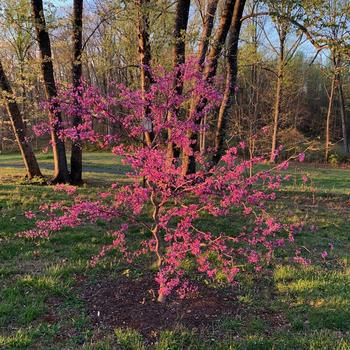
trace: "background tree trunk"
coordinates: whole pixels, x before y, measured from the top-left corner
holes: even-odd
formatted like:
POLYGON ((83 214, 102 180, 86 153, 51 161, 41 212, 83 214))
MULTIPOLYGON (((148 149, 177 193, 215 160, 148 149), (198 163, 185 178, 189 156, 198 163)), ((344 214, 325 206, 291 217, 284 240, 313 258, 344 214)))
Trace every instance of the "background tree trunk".
MULTIPOLYGON (((175 68, 184 63, 185 63, 185 40, 184 36, 186 32, 188 23, 190 4, 190 0, 178 0, 176 8, 175 19, 175 24, 173 38, 174 36, 173 57, 173 67, 175 68)), ((167 158, 170 162, 174 157, 178 157, 178 152, 179 151, 175 152, 173 142, 171 142, 171 130, 169 127, 168 131, 167 158)), ((174 87, 177 94, 182 94, 183 86, 182 80, 181 71, 179 70, 176 77, 174 81, 174 87)), ((170 110, 167 115, 168 121, 171 121, 172 115, 170 110)), ((173 111, 176 115, 179 111, 173 111)))
POLYGON ((205 61, 206 56, 209 46, 210 39, 211 37, 214 24, 215 16, 217 10, 218 2, 220 0, 209 0, 207 7, 205 19, 203 24, 203 28, 199 45, 197 56, 198 58, 199 70, 201 70, 205 61))
POLYGON ((329 154, 330 138, 330 122, 332 111, 334 96, 336 81, 336 75, 335 73, 332 79, 331 88, 329 96, 328 108, 327 112, 326 121, 325 142, 325 161, 328 161, 329 154))
MULTIPOLYGON (((147 0, 138 0, 139 11, 138 12, 138 46, 141 74, 141 90, 144 100, 145 95, 148 91, 153 81, 152 75, 150 70, 151 66, 151 49, 149 39, 149 32, 148 34, 149 26, 148 11, 147 7, 151 1, 147 0)), ((144 117, 146 129, 144 136, 145 136, 145 141, 148 146, 151 146, 154 136, 152 128, 152 124, 150 114, 150 109, 148 105, 144 109, 144 117)))
MULTIPOLYGON (((216 74, 219 57, 226 40, 227 35, 231 24, 235 2, 235 0, 226 0, 221 14, 218 28, 213 39, 213 44, 207 56, 206 65, 204 69, 204 77, 209 83, 216 74)), ((195 173, 196 169, 195 157, 194 154, 197 150, 198 146, 198 133, 190 133, 189 136, 192 142, 191 150, 192 154, 184 154, 182 164, 182 173, 183 175, 195 173)), ((195 100, 191 103, 190 114, 190 118, 194 118, 195 114, 197 117, 196 122, 199 126, 201 123, 201 118, 199 116, 206 102, 206 101, 200 98, 195 100)))
POLYGON ((221 13, 218 27, 213 38, 213 42, 206 59, 207 63, 205 67, 204 74, 206 80, 209 81, 216 75, 218 65, 218 61, 226 41, 227 36, 232 22, 233 13, 236 0, 226 0, 221 13))
MULTIPOLYGON (((45 94, 48 101, 51 102, 53 98, 57 97, 57 90, 54 75, 54 71, 52 61, 51 45, 45 19, 42 0, 32 0, 31 2, 32 6, 34 21, 41 57, 41 69, 44 82, 45 94)), ((51 126, 51 137, 54 160, 54 176, 50 183, 64 183, 69 182, 69 177, 70 179, 67 163, 64 141, 58 137, 61 128, 62 118, 61 113, 56 111, 57 106, 52 105, 50 109, 49 115, 51 126)))
MULTIPOLYGON (((73 33, 72 37, 73 45, 72 77, 73 86, 77 95, 80 95, 79 87, 81 86, 82 80, 82 30, 83 22, 82 24, 83 8, 83 0, 74 0, 73 7, 73 33)), ((71 183, 77 185, 81 184, 83 182, 82 175, 82 143, 79 134, 78 128, 82 121, 79 101, 76 98, 75 103, 75 115, 73 119, 73 125, 77 130, 77 139, 72 143, 71 156, 71 183)))
POLYGON ((6 76, 1 61, 0 63, 0 89, 5 93, 6 107, 7 111, 10 118, 13 130, 24 162, 28 178, 31 179, 34 177, 38 177, 43 178, 37 161, 34 153, 30 145, 27 140, 26 136, 25 127, 21 113, 17 103, 14 98, 12 89, 8 80, 6 76))
POLYGON ((345 100, 344 96, 343 87, 341 76, 339 73, 338 76, 337 80, 338 86, 338 94, 340 107, 341 123, 342 127, 343 143, 343 149, 345 154, 348 154, 350 151, 349 138, 350 140, 350 123, 348 119, 346 110, 345 105, 345 100))
MULTIPOLYGON (((203 25, 203 28, 200 41, 197 55, 198 61, 198 70, 202 71, 205 60, 206 55, 209 47, 209 43, 211 36, 218 4, 218 0, 210 0, 207 5, 206 14, 203 25)), ((201 121, 200 138, 199 145, 201 154, 204 154, 206 145, 206 130, 205 128, 207 120, 206 114, 201 121)))
POLYGON ((271 146, 270 158, 270 162, 273 163, 275 162, 275 155, 277 143, 277 139, 278 127, 280 119, 282 99, 283 87, 284 72, 285 58, 285 45, 286 33, 283 28, 281 33, 280 31, 280 43, 278 60, 276 88, 274 109, 273 118, 273 130, 271 146))
POLYGON ((213 164, 217 164, 223 155, 225 138, 230 111, 234 103, 235 91, 237 78, 238 64, 238 45, 241 27, 241 20, 246 0, 236 0, 228 43, 228 52, 226 60, 226 80, 224 96, 219 111, 215 136, 214 147, 213 164))

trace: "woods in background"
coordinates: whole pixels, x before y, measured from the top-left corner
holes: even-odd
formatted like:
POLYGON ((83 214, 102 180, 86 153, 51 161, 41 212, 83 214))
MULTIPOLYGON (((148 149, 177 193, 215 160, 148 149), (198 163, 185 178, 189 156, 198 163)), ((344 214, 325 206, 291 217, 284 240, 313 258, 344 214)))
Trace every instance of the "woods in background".
MULTIPOLYGON (((188 136, 191 140, 191 153, 178 149, 169 141, 165 151, 170 159, 180 159, 183 175, 196 172, 196 163, 192 152, 199 152, 216 165, 228 146, 244 140, 250 157, 258 152, 268 154, 271 162, 275 161, 276 151, 283 144, 285 157, 290 152, 299 152, 308 147, 313 150, 308 156, 310 160, 337 162, 349 160, 350 142, 349 80, 350 6, 346 0, 263 1, 251 0, 138 0, 133 1, 111 0, 84 0, 64 1, 12 0, 0 6, 0 152, 21 149, 29 178, 41 175, 33 150, 40 150, 48 140, 34 135, 31 128, 43 121, 50 120, 50 136, 55 166, 52 182, 68 182, 79 184, 83 182, 82 165, 84 143, 78 135, 82 120, 79 103, 80 86, 82 82, 96 87, 107 96, 115 84, 121 83, 132 89, 141 89, 145 95, 153 84, 152 68, 161 66, 168 70, 179 69, 173 84, 175 93, 180 95, 189 87, 183 85, 180 67, 184 62, 196 58, 197 69, 208 83, 216 84, 223 95, 220 106, 215 113, 204 113, 206 100, 197 96, 185 110, 172 111, 165 116, 171 124, 173 113, 183 119, 197 113, 198 132, 191 132, 188 136), (75 113, 71 121, 55 107, 59 87, 70 85, 76 90, 75 113), (60 137, 61 122, 67 122, 78 131, 73 141, 60 137), (52 109, 45 110, 41 104, 48 100, 52 109), (70 163, 67 160, 67 148, 71 151, 70 163), (263 136, 255 137, 263 129, 263 136)), ((145 104, 143 112, 146 127, 143 141, 149 147, 153 146, 152 113, 150 107, 145 104)), ((117 132, 118 125, 107 122, 94 125, 99 132, 112 135, 117 132)), ((171 129, 164 137, 171 140, 171 129)))

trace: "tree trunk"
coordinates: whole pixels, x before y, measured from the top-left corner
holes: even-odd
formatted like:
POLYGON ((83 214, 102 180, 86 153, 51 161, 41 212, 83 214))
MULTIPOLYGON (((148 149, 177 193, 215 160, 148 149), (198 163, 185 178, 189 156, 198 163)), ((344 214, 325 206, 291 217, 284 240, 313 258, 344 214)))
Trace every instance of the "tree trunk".
MULTIPOLYGON (((250 72, 250 84, 251 84, 249 100, 249 109, 248 107, 249 115, 249 125, 248 123, 249 132, 248 136, 249 142, 249 147, 250 159, 254 158, 255 146, 255 139, 254 135, 256 134, 258 126, 258 120, 257 120, 259 100, 259 91, 258 86, 259 82, 258 73, 258 65, 257 61, 258 57, 258 27, 257 18, 252 17, 252 24, 253 30, 251 38, 253 47, 253 54, 254 60, 250 72)), ((251 12, 254 13, 258 9, 259 3, 254 0, 251 12)), ((250 166, 250 176, 252 176, 252 166, 250 166)))
MULTIPOLYGON (((176 9, 175 20, 175 26, 173 36, 175 41, 173 48, 173 66, 176 67, 184 63, 185 61, 185 44, 186 44, 184 36, 186 32, 188 23, 189 15, 190 4, 190 0, 178 0, 176 9)), ((178 87, 180 94, 182 92, 182 88, 181 83, 178 87)))
MULTIPOLYGON (((175 19, 175 24, 173 36, 174 37, 173 56, 173 65, 174 69, 185 62, 185 39, 183 36, 187 29, 189 14, 190 4, 190 0, 178 0, 176 8, 175 19)), ((175 152, 173 143, 171 140, 171 127, 168 130, 167 158, 169 163, 175 156, 178 156, 178 152, 175 152)), ((181 95, 183 88, 182 75, 180 70, 177 74, 174 81, 174 88, 177 94, 181 95)), ((172 113, 169 111, 167 115, 167 120, 171 121, 172 117, 172 113)), ((177 115, 179 111, 173 111, 174 114, 177 115)))
POLYGON ((221 158, 224 152, 224 143, 230 111, 234 103, 235 90, 236 86, 238 66, 238 45, 241 27, 241 20, 246 0, 236 0, 228 43, 228 53, 226 61, 226 82, 224 96, 219 111, 215 136, 214 147, 213 164, 217 164, 221 158))
MULTIPOLYGON (((72 81, 75 92, 79 97, 81 94, 79 88, 82 82, 82 28, 83 4, 83 0, 74 0, 73 9, 73 30, 72 34, 73 47, 72 70, 72 81)), ((82 176, 82 143, 80 138, 78 129, 82 122, 80 103, 78 99, 75 99, 75 114, 73 118, 73 125, 77 131, 77 139, 73 141, 71 152, 71 183, 75 185, 82 184, 83 181, 82 176)))
MULTIPOLYGON (((149 40, 149 35, 148 31, 149 27, 149 21, 147 11, 147 7, 150 1, 148 0, 138 0, 138 5, 139 9, 138 14, 138 47, 140 63, 141 75, 141 90, 143 98, 144 99, 153 81, 152 75, 150 70, 151 62, 151 50, 149 40)), ((143 117, 145 124, 146 130, 144 134, 146 144, 150 147, 154 138, 153 129, 150 113, 150 108, 147 104, 144 108, 144 113, 143 117)))
POLYGON ((2 63, 0 61, 0 89, 4 92, 6 103, 6 108, 11 121, 12 127, 20 150, 25 166, 28 178, 31 179, 34 177, 38 177, 43 178, 37 161, 34 153, 26 137, 25 127, 21 113, 19 108, 14 98, 12 89, 3 69, 2 63))
POLYGON ((343 88, 342 82, 340 74, 338 74, 338 80, 337 78, 338 86, 338 94, 340 107, 341 121, 342 126, 343 142, 343 149, 345 154, 348 154, 350 151, 350 143, 349 145, 350 137, 350 125, 349 120, 348 120, 345 106, 345 102, 343 88))
POLYGON ((1 116, 0 121, 0 156, 3 153, 4 149, 3 145, 4 135, 4 127, 3 129, 4 122, 4 118, 5 117, 1 116))
MULTIPOLYGON (((226 0, 221 14, 218 28, 213 39, 213 44, 207 56, 207 61, 204 70, 204 78, 209 83, 216 74, 219 57, 226 40, 227 35, 231 24, 235 2, 235 0, 226 0)), ((195 153, 198 147, 198 134, 193 132, 188 135, 192 142, 191 149, 191 154, 184 154, 182 164, 182 175, 193 174, 196 170, 195 153)), ((190 111, 190 117, 192 120, 196 116, 195 122, 200 126, 201 120, 199 116, 207 101, 199 97, 192 101, 190 111)))
MULTIPOLYGON (((198 61, 198 71, 202 71, 205 60, 206 55, 209 47, 209 41, 212 34, 212 30, 214 25, 215 16, 218 4, 218 0, 209 0, 207 5, 206 14, 203 25, 203 29, 200 41, 197 55, 198 61)), ((200 130, 200 151, 202 155, 204 154, 206 145, 206 132, 205 128, 207 120, 206 114, 201 122, 202 126, 200 130)))
POLYGON ((209 0, 207 7, 205 19, 203 25, 203 29, 199 45, 197 56, 198 60, 199 70, 202 70, 205 59, 209 46, 209 41, 212 34, 212 30, 214 25, 215 16, 219 0, 209 0))
POLYGON ((325 136, 326 140, 325 143, 325 160, 327 163, 329 155, 330 135, 330 120, 332 111, 334 96, 336 80, 336 74, 334 74, 332 80, 331 86, 331 90, 329 96, 328 108, 327 112, 326 123, 326 131, 325 136))
POLYGON ((278 59, 277 76, 276 89, 274 109, 273 127, 273 131, 271 147, 270 160, 270 164, 275 162, 276 153, 275 155, 277 144, 277 140, 278 126, 281 112, 282 94, 283 89, 284 69, 284 64, 285 44, 286 34, 282 28, 282 33, 280 33, 280 50, 278 59))
POLYGON ((270 158, 270 162, 273 163, 275 162, 275 157, 276 157, 275 153, 276 151, 277 137, 279 118, 281 110, 281 104, 282 82, 282 77, 279 72, 278 74, 276 88, 275 102, 274 109, 273 129, 272 140, 270 158))
POLYGON ((205 79, 209 82, 216 74, 217 70, 218 62, 220 55, 225 44, 226 40, 232 21, 233 13, 236 1, 237 0, 226 0, 221 14, 218 28, 214 35, 213 42, 212 46, 208 54, 207 59, 207 63, 205 67, 204 74, 205 79))
MULTIPOLYGON (((54 75, 54 71, 52 61, 51 45, 45 19, 42 0, 31 0, 35 28, 41 56, 41 70, 43 77, 46 98, 50 104, 57 95, 57 90, 54 75)), ((59 133, 62 127, 62 118, 61 113, 56 111, 59 106, 53 104, 50 108, 49 115, 51 126, 51 138, 54 160, 54 176, 50 183, 68 183, 70 178, 67 164, 64 141, 59 137, 59 133)))

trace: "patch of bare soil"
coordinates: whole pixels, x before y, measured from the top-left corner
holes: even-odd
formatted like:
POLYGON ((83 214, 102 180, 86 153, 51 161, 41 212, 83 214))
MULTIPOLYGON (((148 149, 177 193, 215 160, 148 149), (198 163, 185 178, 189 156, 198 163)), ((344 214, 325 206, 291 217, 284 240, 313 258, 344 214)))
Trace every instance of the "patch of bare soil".
POLYGON ((238 303, 232 289, 215 289, 204 286, 199 286, 199 292, 187 299, 171 298, 164 304, 156 302, 157 286, 151 275, 137 279, 132 279, 125 277, 121 277, 114 279, 105 279, 96 284, 87 285, 83 287, 82 297, 86 302, 89 315, 95 327, 101 329, 114 329, 118 327, 135 329, 148 338, 156 338, 160 331, 166 329, 173 329, 177 326, 181 325, 189 329, 195 329, 199 330, 208 326, 220 317, 238 315, 238 303))

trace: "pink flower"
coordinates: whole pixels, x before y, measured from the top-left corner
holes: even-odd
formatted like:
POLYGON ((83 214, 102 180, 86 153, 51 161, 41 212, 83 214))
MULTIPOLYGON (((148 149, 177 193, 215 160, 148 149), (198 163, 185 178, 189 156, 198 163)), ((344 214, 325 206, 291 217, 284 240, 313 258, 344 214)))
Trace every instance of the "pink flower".
POLYGON ((265 126, 262 128, 262 131, 266 136, 269 132, 270 127, 269 126, 265 126))
POLYGON ((105 199, 111 196, 112 194, 109 192, 100 192, 99 195, 101 199, 105 199))
POLYGON ((299 163, 300 162, 304 162, 305 158, 305 153, 300 153, 297 158, 298 158, 299 163))
POLYGON ((312 232, 313 233, 317 231, 318 229, 316 225, 311 225, 309 229, 311 233, 312 232))
POLYGON ((253 252, 252 251, 248 257, 248 262, 253 264, 257 264, 255 263, 259 262, 260 258, 258 254, 254 251, 253 252))
POLYGON ((53 187, 54 191, 61 191, 65 192, 70 195, 74 194, 76 192, 77 188, 74 186, 69 185, 65 184, 58 184, 53 187))
POLYGON ((301 265, 307 266, 311 264, 309 263, 311 263, 309 259, 306 259, 300 256, 296 256, 298 257, 294 257, 293 260, 297 263, 301 265))
POLYGON ((25 212, 25 216, 27 219, 31 219, 36 218, 36 214, 31 211, 27 211, 25 212))
POLYGON ((247 215, 251 214, 252 212, 252 208, 248 207, 245 207, 244 210, 244 214, 247 215))
POLYGON ((289 165, 289 162, 288 161, 284 161, 276 167, 280 170, 284 170, 288 169, 289 165))
POLYGON ((299 152, 298 157, 299 162, 303 162, 305 159, 305 153, 300 153, 299 152))

